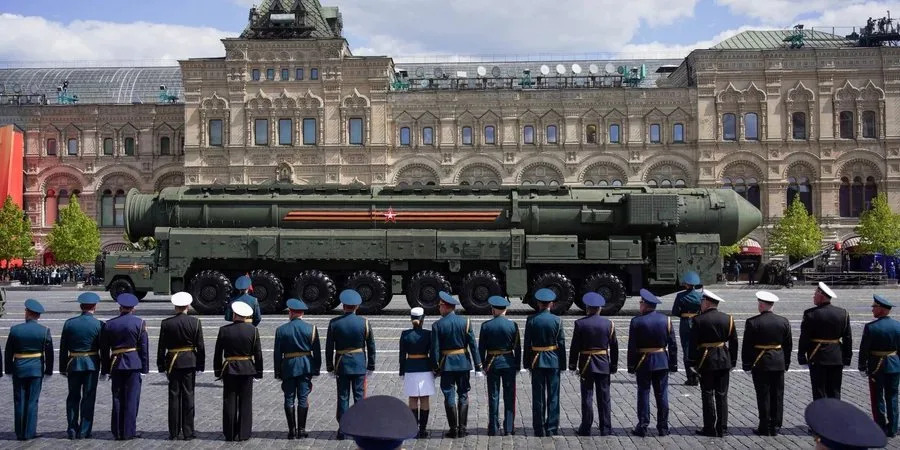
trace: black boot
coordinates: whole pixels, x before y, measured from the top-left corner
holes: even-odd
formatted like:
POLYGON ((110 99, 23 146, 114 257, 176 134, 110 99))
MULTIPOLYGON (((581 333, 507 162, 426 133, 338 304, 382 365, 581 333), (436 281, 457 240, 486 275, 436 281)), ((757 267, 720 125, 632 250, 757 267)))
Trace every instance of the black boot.
POLYGON ((306 431, 307 416, 309 408, 307 407, 298 407, 297 414, 297 421, 298 429, 297 438, 306 438, 310 435, 306 431))
POLYGON ((423 439, 428 437, 427 426, 429 414, 429 410, 425 409, 419 410, 419 431, 417 437, 423 439))
POLYGON ((468 403, 464 404, 460 403, 458 406, 459 418, 459 426, 457 436, 461 438, 467 436, 467 431, 466 429, 467 425, 468 407, 468 403))
POLYGON ((445 404, 445 408, 449 429, 444 435, 444 437, 449 438, 457 438, 458 415, 456 405, 445 404))
POLYGON ((296 422, 295 415, 293 407, 285 407, 284 410, 287 421, 288 429, 288 434, 287 439, 292 440, 295 436, 296 426, 296 422))
POLYGON ((415 409, 411 408, 410 409, 416 421, 416 422, 418 426, 420 418, 419 415, 419 409, 415 409))

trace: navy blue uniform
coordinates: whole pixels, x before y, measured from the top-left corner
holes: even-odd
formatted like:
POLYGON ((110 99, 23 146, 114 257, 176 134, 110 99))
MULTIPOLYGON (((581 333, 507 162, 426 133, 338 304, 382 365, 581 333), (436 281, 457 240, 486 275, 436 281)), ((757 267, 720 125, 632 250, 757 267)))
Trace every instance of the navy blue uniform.
POLYGON ((866 324, 863 333, 858 360, 858 368, 869 376, 870 397, 873 416, 875 421, 884 431, 888 436, 892 437, 896 435, 898 427, 898 383, 900 383, 900 357, 898 353, 900 349, 900 322, 889 317, 883 317, 866 324))
POLYGON ((225 305, 225 313, 224 317, 227 322, 233 322, 233 312, 231 308, 231 303, 237 301, 244 302, 251 306, 253 313, 252 318, 245 318, 245 322, 251 322, 256 327, 261 321, 261 312, 258 300, 251 295, 244 293, 225 305))
POLYGON ((521 340, 518 325, 514 322, 501 315, 493 318, 483 323, 480 328, 478 344, 480 358, 484 363, 484 368, 487 378, 489 416, 488 431, 491 436, 499 431, 499 406, 501 386, 502 384, 504 411, 503 431, 507 434, 514 434, 516 393, 516 376, 521 367, 522 353, 521 340))
POLYGON ((416 328, 402 331, 399 346, 399 375, 403 376, 407 373, 432 372, 433 368, 431 364, 430 354, 431 350, 431 331, 426 329, 416 328))
POLYGON ((668 373, 677 371, 677 349, 670 317, 655 310, 632 318, 629 325, 628 360, 628 372, 636 375, 638 387, 637 396, 638 423, 635 429, 636 434, 645 434, 650 422, 649 392, 653 390, 657 408, 657 429, 660 434, 668 434, 668 373))
POLYGON ((108 320, 101 334, 101 375, 109 374, 111 379, 112 401, 112 409, 111 428, 113 436, 118 440, 133 439, 136 435, 136 421, 138 413, 142 379, 141 374, 149 373, 149 346, 145 321, 131 313, 123 313, 118 317, 108 320))
POLYGON ((849 315, 845 309, 833 306, 830 302, 805 310, 801 324, 801 331, 798 344, 798 363, 802 365, 808 364, 813 397, 814 400, 821 398, 841 398, 842 368, 850 365, 852 356, 852 337, 849 315))
POLYGON ((689 289, 677 293, 672 307, 671 316, 679 319, 679 339, 681 344, 682 356, 686 373, 687 384, 691 385, 695 385, 697 381, 695 372, 691 371, 688 363, 691 327, 693 317, 699 314, 702 297, 702 291, 697 289, 689 289))
POLYGON ((614 324, 605 317, 595 314, 575 320, 569 356, 569 370, 577 371, 580 376, 582 421, 577 432, 582 435, 589 435, 593 420, 593 400, 595 388, 598 413, 598 426, 602 436, 612 434, 610 402, 610 375, 617 372, 618 362, 618 345, 614 324))
POLYGON ((274 347, 274 364, 275 378, 281 381, 281 386, 284 396, 284 409, 288 422, 290 435, 292 435, 296 417, 301 433, 305 433, 306 421, 308 410, 308 397, 312 389, 312 376, 320 376, 321 362, 321 346, 317 328, 299 317, 295 317, 288 322, 276 328, 274 347), (296 400, 297 406, 297 412, 296 416, 294 410, 296 400))
POLYGON ((550 436, 558 434, 559 414, 559 390, 560 372, 566 369, 565 335, 561 319, 547 309, 527 317, 524 335, 524 364, 531 373, 533 428, 535 436, 550 436))
POLYGON ((375 371, 375 362, 376 352, 374 336, 367 319, 363 318, 353 312, 349 312, 330 320, 326 340, 326 367, 328 372, 334 372, 337 379, 337 397, 336 418, 338 422, 349 407, 351 392, 355 404, 365 397, 366 383, 366 371, 375 371))
POLYGON ((101 368, 99 355, 101 335, 105 324, 94 317, 93 313, 84 312, 78 316, 68 319, 64 325, 60 342, 59 372, 68 378, 68 394, 66 402, 67 424, 67 435, 71 438, 91 438, 99 372, 101 368))
POLYGON ((478 353, 474 334, 469 319, 461 317, 454 312, 450 312, 432 325, 432 340, 431 359, 441 376, 440 385, 445 401, 445 409, 450 427, 448 437, 458 432, 462 435, 466 434, 468 406, 468 393, 470 389, 470 370, 474 367, 476 371, 481 371, 481 361, 478 353))
POLYGON ((24 323, 18 324, 11 328, 5 349, 5 373, 13 376, 13 383, 15 432, 17 439, 24 440, 35 438, 36 431, 39 397, 41 392, 43 377, 52 375, 54 358, 52 339, 49 328, 39 324, 36 320, 30 319, 24 323))
POLYGON ((721 312, 714 307, 694 317, 692 325, 690 355, 689 361, 700 375, 704 425, 702 435, 723 437, 727 429, 727 421, 728 415, 727 400, 730 372, 737 363, 738 353, 738 341, 733 319, 730 315, 721 312))

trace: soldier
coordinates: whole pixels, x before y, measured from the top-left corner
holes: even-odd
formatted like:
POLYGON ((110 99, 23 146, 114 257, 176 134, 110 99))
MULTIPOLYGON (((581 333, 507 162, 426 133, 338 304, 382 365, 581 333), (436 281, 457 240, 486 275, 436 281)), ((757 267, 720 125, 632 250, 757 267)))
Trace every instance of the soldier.
POLYGON ((417 438, 428 438, 427 426, 430 409, 430 396, 434 394, 434 376, 430 358, 431 338, 431 331, 423 328, 425 316, 424 308, 419 307, 411 309, 410 318, 414 328, 402 331, 399 346, 399 374, 404 380, 404 392, 408 399, 408 405, 417 421, 419 429, 417 438))
POLYGON ((237 301, 247 303, 252 308, 252 317, 246 317, 244 321, 251 322, 256 327, 261 321, 261 313, 258 301, 257 299, 248 293, 248 291, 252 286, 252 282, 250 277, 246 275, 240 277, 235 281, 234 286, 238 291, 238 295, 225 307, 225 320, 229 322, 233 322, 232 315, 232 308, 230 308, 230 304, 237 301))
POLYGON ((601 436, 611 435, 610 375, 617 372, 618 356, 618 344, 613 323, 608 319, 598 314, 605 303, 604 296, 595 292, 587 292, 582 299, 586 309, 586 316, 575 321, 569 356, 569 369, 580 377, 582 421, 576 434, 583 436, 590 436, 593 419, 594 390, 597 389, 598 424, 601 436))
POLYGON ((483 377, 480 356, 477 351, 475 337, 468 318, 463 318, 455 314, 454 310, 459 301, 447 292, 439 291, 440 300, 439 309, 442 318, 432 325, 431 354, 432 364, 441 376, 440 387, 444 397, 449 429, 443 437, 454 438, 467 436, 468 394, 470 387, 470 370, 474 367, 479 377, 483 377))
POLYGON ((353 438, 359 449, 364 450, 377 450, 400 449, 404 440, 412 438, 416 433, 416 424, 407 407, 401 400, 390 396, 372 396, 356 404, 349 409, 340 422, 340 429, 345 433, 353 438))
POLYGON ((274 363, 275 379, 280 380, 284 398, 284 409, 288 426, 288 439, 308 437, 306 426, 308 411, 308 397, 312 389, 312 377, 320 375, 321 361, 321 347, 317 327, 303 320, 304 312, 309 308, 300 300, 291 297, 286 303, 289 313, 289 322, 276 328, 274 347, 274 363), (296 417, 294 408, 296 399, 297 404, 296 417))
POLYGON ((689 271, 682 276, 682 282, 685 289, 676 295, 672 308, 671 315, 679 318, 679 335, 682 351, 683 359, 686 375, 686 380, 684 385, 691 386, 695 386, 699 385, 699 378, 697 373, 693 371, 688 363, 691 326, 693 317, 699 314, 702 295, 702 282, 697 272, 689 271))
POLYGON ((236 301, 229 305, 233 313, 233 323, 220 327, 216 341, 214 357, 214 372, 216 379, 223 379, 223 431, 226 441, 245 441, 250 438, 252 431, 252 407, 253 379, 263 379, 263 359, 258 330, 246 320, 252 316, 254 311, 247 303, 236 301))
POLYGON ((549 289, 543 288, 534 292, 534 298, 538 303, 538 312, 528 317, 524 334, 524 361, 531 373, 533 428, 536 437, 558 435, 559 411, 559 391, 560 371, 566 370, 565 335, 561 318, 549 312, 557 293, 549 289))
POLYGON ((38 406, 44 376, 53 376, 53 349, 52 338, 49 328, 36 323, 45 309, 37 300, 27 299, 24 304, 25 308, 25 323, 15 325, 10 330, 5 349, 5 373, 13 376, 13 385, 15 433, 18 440, 23 441, 39 437, 36 433, 38 406))
POLYGON ((760 314, 746 320, 742 352, 742 369, 746 372, 751 372, 759 411, 759 426, 753 433, 762 436, 776 436, 782 426, 783 416, 784 373, 789 369, 792 344, 792 336, 790 323, 787 319, 772 312, 775 303, 779 300, 777 296, 767 291, 760 291, 756 293, 760 314))
MULTIPOLYGON (((337 398, 336 419, 340 423, 341 418, 348 408, 350 396, 352 391, 354 404, 365 398, 366 383, 367 377, 371 377, 375 369, 375 345, 374 336, 367 319, 358 316, 356 312, 363 299, 356 290, 348 289, 341 292, 339 297, 343 307, 343 315, 330 320, 326 340, 326 370, 337 378, 337 398)), ((340 441, 345 437, 339 428, 337 437, 340 441)))
POLYGON ((872 411, 876 422, 888 437, 896 437, 898 425, 898 383, 900 383, 900 357, 897 352, 900 348, 900 322, 889 317, 893 304, 881 295, 874 295, 872 310, 875 320, 865 325, 861 342, 858 360, 858 369, 868 376, 872 411))
POLYGON ((888 441, 884 434, 872 420, 861 410, 849 403, 829 398, 824 398, 812 402, 805 408, 805 420, 814 436, 817 450, 843 450, 877 448, 882 448, 886 446, 888 441))
POLYGON ((111 375, 112 407, 111 429, 115 440, 129 440, 140 436, 136 431, 136 421, 138 413, 141 388, 141 374, 149 373, 149 345, 145 321, 132 313, 139 302, 137 297, 129 293, 122 293, 116 299, 119 306, 120 315, 107 321, 101 336, 101 375, 111 375))
POLYGON ((649 393, 652 387, 657 408, 657 429, 660 436, 669 435, 668 420, 668 373, 677 371, 677 347, 674 336, 670 317, 656 311, 657 305, 661 303, 660 299, 646 289, 641 289, 640 315, 632 318, 629 328, 628 355, 628 372, 636 375, 638 387, 638 424, 631 433, 636 436, 646 437, 650 419, 649 393))
POLYGON ((718 311, 718 305, 725 300, 711 291, 704 288, 700 314, 693 318, 691 332, 690 363, 700 375, 704 427, 697 434, 712 437, 723 437, 727 432, 727 400, 730 372, 737 362, 738 352, 738 341, 733 319, 730 315, 718 311))
POLYGON ((478 343, 480 360, 484 362, 484 371, 487 375, 487 385, 489 404, 488 436, 495 436, 499 431, 502 436, 514 435, 515 420, 516 376, 521 367, 521 343, 518 325, 504 316, 510 303, 506 298, 499 296, 490 296, 488 301, 492 308, 493 318, 483 323, 480 328, 478 343), (501 383, 503 392, 504 415, 503 428, 500 431, 499 418, 499 406, 501 383))
POLYGON ((850 366, 852 355, 852 339, 849 314, 846 310, 832 305, 831 300, 837 296, 825 283, 819 282, 814 298, 815 307, 804 311, 798 345, 798 364, 809 366, 810 378, 814 400, 825 397, 840 399, 843 366, 850 366))
POLYGON ((169 440, 176 440, 180 431, 185 441, 194 439, 194 394, 196 373, 205 371, 205 347, 200 319, 186 314, 193 299, 190 293, 178 292, 171 296, 171 301, 175 308, 175 315, 161 321, 157 357, 157 368, 159 373, 166 373, 168 381, 168 418, 169 440))
POLYGON ((77 299, 82 314, 66 321, 62 331, 60 343, 59 372, 68 379, 68 394, 66 402, 67 425, 67 435, 69 439, 91 438, 99 371, 101 367, 99 353, 101 337, 105 324, 93 316, 100 298, 96 293, 86 292, 79 295, 77 299))

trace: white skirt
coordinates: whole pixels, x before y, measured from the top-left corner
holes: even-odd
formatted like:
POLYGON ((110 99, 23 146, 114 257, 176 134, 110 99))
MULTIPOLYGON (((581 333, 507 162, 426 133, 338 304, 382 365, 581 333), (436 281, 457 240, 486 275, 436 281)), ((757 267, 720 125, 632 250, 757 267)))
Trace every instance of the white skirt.
POLYGON ((430 396, 435 393, 435 389, 434 376, 432 372, 415 372, 411 373, 407 372, 404 376, 404 394, 408 397, 417 397, 430 396))

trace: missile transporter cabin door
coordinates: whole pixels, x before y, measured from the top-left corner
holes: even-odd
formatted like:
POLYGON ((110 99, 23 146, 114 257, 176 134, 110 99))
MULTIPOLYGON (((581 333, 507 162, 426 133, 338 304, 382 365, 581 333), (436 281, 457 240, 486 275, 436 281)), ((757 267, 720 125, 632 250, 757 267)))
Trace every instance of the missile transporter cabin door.
POLYGON ((721 259, 719 256, 720 238, 718 234, 678 234, 674 241, 661 242, 656 245, 656 254, 653 278, 658 282, 666 285, 679 284, 681 274, 690 271, 696 271, 705 285, 715 283, 717 275, 721 273, 722 267, 721 259))

